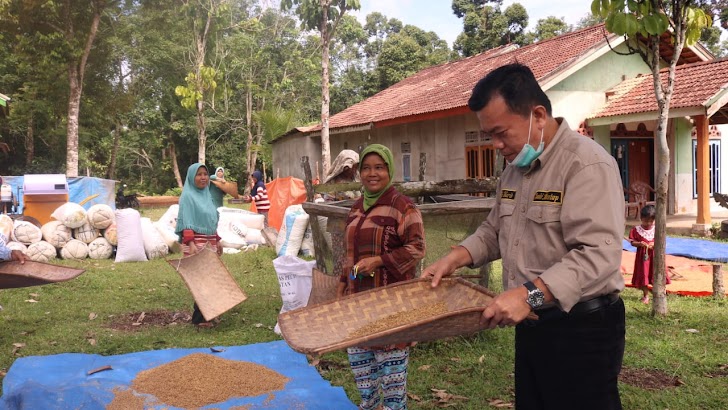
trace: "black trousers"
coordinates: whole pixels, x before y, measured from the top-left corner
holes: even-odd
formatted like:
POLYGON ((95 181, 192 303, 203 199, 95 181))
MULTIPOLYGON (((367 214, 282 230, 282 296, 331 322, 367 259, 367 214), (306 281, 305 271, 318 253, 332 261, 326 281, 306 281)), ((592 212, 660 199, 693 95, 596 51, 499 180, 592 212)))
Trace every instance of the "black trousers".
POLYGON ((617 383, 622 363, 625 344, 625 309, 622 299, 617 301, 596 311, 582 315, 562 315, 540 323, 527 321, 516 326, 515 369, 516 410, 584 409, 595 410, 622 409, 617 383))

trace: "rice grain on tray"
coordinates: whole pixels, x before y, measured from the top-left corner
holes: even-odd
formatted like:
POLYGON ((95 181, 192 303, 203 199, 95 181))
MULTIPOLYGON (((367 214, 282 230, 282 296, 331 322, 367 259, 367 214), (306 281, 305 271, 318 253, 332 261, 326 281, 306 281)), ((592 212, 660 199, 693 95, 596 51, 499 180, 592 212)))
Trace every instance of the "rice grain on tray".
POLYGON ((349 334, 349 338, 356 338, 373 334, 390 329, 401 326, 417 322, 425 319, 434 317, 449 312, 447 305, 443 302, 436 303, 427 305, 410 310, 395 313, 371 322, 364 326, 355 330, 349 334))
POLYGON ((283 390, 290 379, 267 367, 255 363, 224 359, 210 354, 195 353, 154 368, 140 372, 133 381, 131 388, 135 394, 148 394, 156 397, 158 403, 181 408, 197 408, 207 405, 226 401, 236 397, 252 397, 283 390))

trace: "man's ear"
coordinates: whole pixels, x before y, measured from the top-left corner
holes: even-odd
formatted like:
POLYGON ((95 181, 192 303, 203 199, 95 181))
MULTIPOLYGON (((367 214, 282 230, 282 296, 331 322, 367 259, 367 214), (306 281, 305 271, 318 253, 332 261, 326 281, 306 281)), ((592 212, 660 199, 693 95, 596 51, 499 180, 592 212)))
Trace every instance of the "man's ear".
POLYGON ((541 129, 545 128, 548 118, 548 114, 546 109, 543 105, 538 105, 533 108, 533 116, 538 128, 541 129))

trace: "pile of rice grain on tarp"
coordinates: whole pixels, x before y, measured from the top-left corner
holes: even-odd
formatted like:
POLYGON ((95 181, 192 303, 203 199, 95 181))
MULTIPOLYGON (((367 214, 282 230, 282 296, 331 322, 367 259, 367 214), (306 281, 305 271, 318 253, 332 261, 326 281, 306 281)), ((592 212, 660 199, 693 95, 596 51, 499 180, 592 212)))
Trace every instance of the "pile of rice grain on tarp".
POLYGON ((252 397, 282 390, 290 379, 267 367, 254 363, 224 359, 209 354, 195 353, 157 367, 140 372, 131 384, 132 394, 127 390, 116 391, 114 401, 106 408, 110 410, 123 409, 138 409, 150 404, 155 405, 165 404, 171 406, 183 408, 196 408, 225 401, 237 397, 252 397), (139 394, 151 395, 157 398, 157 403, 141 403, 139 394))

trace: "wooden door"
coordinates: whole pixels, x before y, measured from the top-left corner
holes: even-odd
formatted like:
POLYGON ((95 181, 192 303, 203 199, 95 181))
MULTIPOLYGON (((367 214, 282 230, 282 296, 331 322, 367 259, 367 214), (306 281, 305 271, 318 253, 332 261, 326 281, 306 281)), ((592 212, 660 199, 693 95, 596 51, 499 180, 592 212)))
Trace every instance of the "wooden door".
POLYGON ((639 181, 653 186, 653 171, 654 165, 653 140, 641 139, 631 139, 628 144, 628 186, 630 186, 635 182, 639 181))

